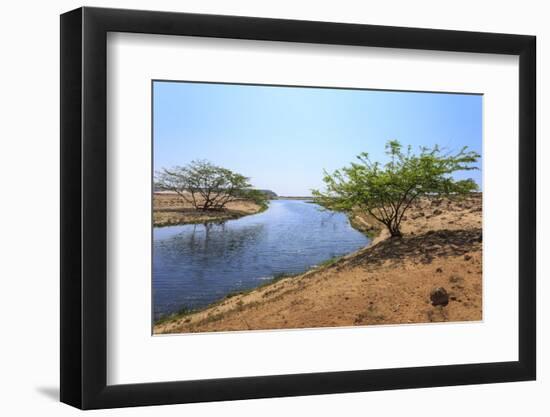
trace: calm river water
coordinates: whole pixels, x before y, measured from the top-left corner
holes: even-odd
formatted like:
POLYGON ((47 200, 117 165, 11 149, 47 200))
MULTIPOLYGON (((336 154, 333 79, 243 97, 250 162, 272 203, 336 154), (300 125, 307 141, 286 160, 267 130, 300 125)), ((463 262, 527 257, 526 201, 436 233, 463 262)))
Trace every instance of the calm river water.
POLYGON ((154 228, 153 247, 153 295, 155 319, 183 308, 199 308, 221 299, 229 293, 255 287, 280 274, 301 273, 331 258, 352 252, 368 244, 368 238, 351 227, 345 214, 322 211, 318 205, 300 200, 273 200, 265 212, 218 224, 186 225, 154 228))

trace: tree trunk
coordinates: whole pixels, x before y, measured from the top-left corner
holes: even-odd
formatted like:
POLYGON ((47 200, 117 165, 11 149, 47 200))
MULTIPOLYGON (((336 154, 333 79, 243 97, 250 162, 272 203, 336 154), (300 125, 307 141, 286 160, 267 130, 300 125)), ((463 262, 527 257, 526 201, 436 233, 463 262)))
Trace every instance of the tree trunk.
POLYGON ((391 238, 400 238, 403 236, 399 228, 399 226, 388 226, 388 229, 390 233, 391 238))

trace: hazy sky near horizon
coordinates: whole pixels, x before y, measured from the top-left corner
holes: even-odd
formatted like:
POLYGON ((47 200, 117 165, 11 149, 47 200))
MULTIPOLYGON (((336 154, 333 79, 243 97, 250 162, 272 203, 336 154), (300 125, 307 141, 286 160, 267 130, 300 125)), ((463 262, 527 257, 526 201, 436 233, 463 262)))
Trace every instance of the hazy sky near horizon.
MULTIPOLYGON (((449 150, 458 151, 464 146, 481 154, 482 148, 482 96, 476 95, 282 87, 155 81, 153 90, 154 144, 154 169, 167 168, 203 159, 248 176, 254 188, 269 189, 283 196, 307 196, 312 188, 323 188, 323 170, 332 171, 347 165, 361 152, 368 152, 372 160, 387 161, 384 151, 387 140, 397 139, 404 145, 412 145, 415 151, 421 146, 431 146, 438 144, 449 150)), ((456 173, 455 178, 472 178, 481 186, 481 170, 456 173)))

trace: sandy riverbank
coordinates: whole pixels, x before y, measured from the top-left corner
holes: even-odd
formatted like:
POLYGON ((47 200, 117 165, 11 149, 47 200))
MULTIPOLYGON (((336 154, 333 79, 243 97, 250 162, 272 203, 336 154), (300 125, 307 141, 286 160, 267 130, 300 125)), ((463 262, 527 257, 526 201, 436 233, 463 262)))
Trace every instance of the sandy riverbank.
POLYGON ((241 201, 228 203, 225 209, 220 211, 210 211, 204 212, 193 208, 191 204, 185 202, 175 194, 171 193, 155 193, 153 197, 153 225, 156 227, 183 224, 193 224, 219 221, 219 222, 242 217, 246 215, 254 214, 263 211, 265 207, 250 201, 241 201))
MULTIPOLYGON (((294 328, 331 327, 362 325, 482 320, 482 230, 481 193, 461 200, 435 199, 421 201, 407 212, 403 227, 404 239, 389 239, 385 231, 381 232, 371 245, 336 261, 294 277, 284 278, 254 290, 227 298, 201 311, 174 317, 154 326, 154 333, 176 333, 294 328), (429 293, 436 287, 443 287, 449 293, 449 304, 445 306, 432 306, 429 293)), ((369 219, 357 214, 351 219, 354 226, 371 229, 369 219)))

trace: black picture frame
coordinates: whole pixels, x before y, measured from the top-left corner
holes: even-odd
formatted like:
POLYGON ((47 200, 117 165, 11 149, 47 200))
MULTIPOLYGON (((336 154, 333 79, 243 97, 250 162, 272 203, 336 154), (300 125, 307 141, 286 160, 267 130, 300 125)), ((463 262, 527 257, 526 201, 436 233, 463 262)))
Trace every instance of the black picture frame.
POLYGON ((533 380, 536 376, 536 118, 536 38, 532 36, 334 23, 178 13, 95 8, 83 7, 61 15, 61 371, 61 401, 82 409, 89 409, 321 394, 533 380), (328 44, 517 55, 519 59, 519 327, 519 361, 437 366, 299 374, 119 385, 107 386, 107 314, 106 310, 107 182, 106 40, 108 32, 122 32, 328 44))

